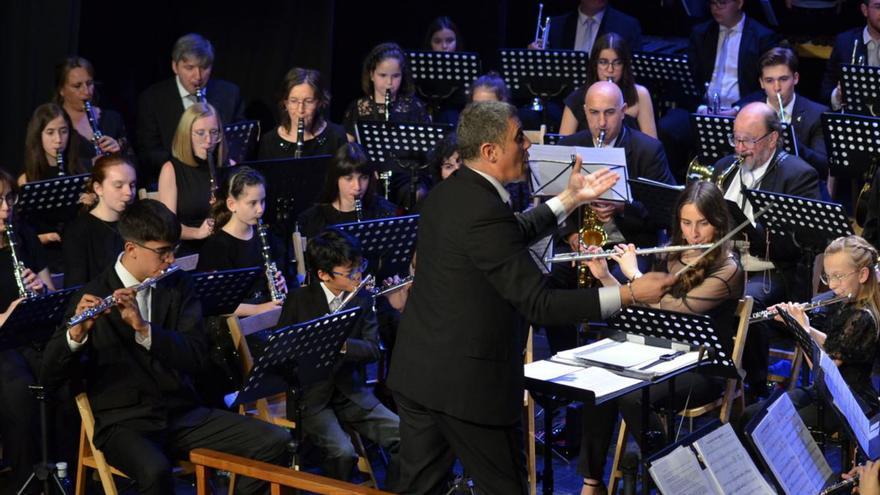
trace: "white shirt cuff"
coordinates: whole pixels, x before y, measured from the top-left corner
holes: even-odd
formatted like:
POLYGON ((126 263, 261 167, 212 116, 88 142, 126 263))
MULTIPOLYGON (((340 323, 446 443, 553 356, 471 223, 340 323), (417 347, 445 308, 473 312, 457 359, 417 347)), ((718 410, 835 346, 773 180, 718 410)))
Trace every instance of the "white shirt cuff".
POLYGON ((620 288, 616 286, 611 287, 602 287, 598 289, 601 316, 604 321, 620 309, 621 305, 620 292, 620 288))
POLYGON ((86 343, 88 339, 88 335, 85 336, 82 342, 77 342, 72 339, 70 335, 70 329, 66 333, 66 337, 69 348, 71 352, 78 352, 86 343))
POLYGON ((567 217, 567 214, 561 200, 556 197, 553 197, 545 203, 551 210, 557 219, 557 224, 563 223, 567 217))
POLYGON ((146 335, 142 335, 140 332, 135 332, 135 339, 136 343, 142 346, 149 351, 151 347, 151 324, 147 322, 148 328, 146 335))

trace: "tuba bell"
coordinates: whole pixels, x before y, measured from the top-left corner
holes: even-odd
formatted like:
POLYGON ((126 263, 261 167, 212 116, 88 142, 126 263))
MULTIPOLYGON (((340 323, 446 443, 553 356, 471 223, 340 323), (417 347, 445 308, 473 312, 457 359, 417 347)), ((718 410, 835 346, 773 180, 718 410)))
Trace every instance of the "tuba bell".
POLYGON ((713 181, 712 178, 715 172, 714 166, 701 164, 698 156, 691 160, 686 171, 686 183, 689 184, 694 181, 703 180, 715 183, 718 188, 723 190, 723 186, 730 173, 738 169, 743 162, 745 157, 737 155, 734 161, 713 181))

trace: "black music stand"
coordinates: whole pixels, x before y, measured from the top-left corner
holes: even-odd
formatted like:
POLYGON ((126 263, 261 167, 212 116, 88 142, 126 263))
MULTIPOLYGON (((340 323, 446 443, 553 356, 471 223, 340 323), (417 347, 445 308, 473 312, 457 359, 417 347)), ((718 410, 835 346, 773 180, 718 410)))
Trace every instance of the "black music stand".
POLYGON ((406 54, 417 90, 420 96, 427 100, 431 109, 436 110, 446 101, 457 100, 456 103, 464 103, 464 94, 469 85, 478 77, 481 71, 481 62, 478 53, 468 52, 406 51, 406 54))
MULTIPOLYGON (((860 174, 865 184, 871 184, 880 162, 880 118, 847 114, 827 113, 821 115, 824 137, 828 154, 830 168, 838 176, 855 178, 860 174)), ((863 226, 862 211, 862 200, 861 196, 855 212, 857 220, 863 226)))
POLYGON ((795 343, 809 359, 811 364, 816 363, 820 350, 817 343, 811 337, 807 331, 792 315, 782 308, 777 307, 776 310, 783 322, 783 326, 791 333, 794 339, 795 343))
POLYGON ((238 306, 245 298, 253 287, 256 279, 263 272, 261 267, 246 268, 193 274, 193 286, 199 297, 202 307, 202 314, 206 317, 232 314, 238 306))
POLYGON ((369 259, 377 261, 376 277, 381 279, 387 276, 404 273, 409 273, 409 266, 416 244, 419 215, 411 215, 398 217, 384 218, 365 221, 334 225, 333 227, 353 236, 359 240, 364 256, 369 259))
POLYGON ((18 211, 23 215, 40 214, 50 211, 76 207, 81 193, 83 193, 86 180, 91 174, 80 174, 82 175, 64 176, 23 184, 21 195, 17 204, 18 211))
POLYGON ((547 105, 541 102, 552 100, 560 100, 575 89, 586 84, 588 79, 588 53, 576 50, 537 50, 504 48, 499 51, 502 75, 515 100, 535 100, 541 107, 541 121, 547 123, 547 105))
POLYGON ((846 100, 846 111, 866 115, 877 116, 880 111, 880 67, 865 65, 859 65, 841 64, 840 80, 841 88, 846 100))
MULTIPOLYGON (((44 344, 50 340, 55 330, 63 320, 70 298, 79 289, 77 287, 37 296, 20 302, 0 329, 0 350, 7 350, 34 343, 44 344)), ((35 465, 33 471, 17 493, 23 493, 33 484, 42 484, 44 495, 51 493, 50 486, 54 486, 63 495, 68 495, 56 473, 55 465, 48 462, 48 438, 46 405, 47 395, 45 388, 41 385, 29 386, 39 405, 39 421, 41 440, 41 461, 35 465)))
POLYGON ((301 411, 299 397, 305 388, 330 377, 341 355, 340 351, 361 311, 359 306, 350 309, 305 322, 274 330, 268 335, 265 350, 258 358, 242 390, 234 395, 230 407, 246 404, 284 391, 288 392, 288 402, 296 405, 293 419, 296 425, 296 443, 294 447, 294 466, 298 465, 298 449, 302 442, 301 411))
POLYGON ((543 141, 544 142, 540 144, 551 145, 558 145, 560 140, 566 136, 560 134, 552 133, 545 133, 543 141))
MULTIPOLYGON (((698 147, 702 161, 707 165, 713 164, 722 158, 735 152, 734 147, 729 144, 728 136, 733 133, 733 125, 735 118, 731 116, 691 114, 691 123, 697 134, 698 147)), ((796 135, 792 126, 786 123, 781 123, 782 131, 780 137, 782 141, 782 149, 793 155, 798 156, 796 135)))
POLYGON ((240 163, 255 155, 256 147, 260 137, 261 126, 259 120, 251 120, 232 123, 224 126, 224 133, 227 145, 228 154, 228 158, 236 163, 240 163))
POLYGON ((454 131, 453 126, 449 124, 366 121, 357 121, 356 130, 357 141, 362 144, 371 160, 380 165, 383 171, 391 170, 393 183, 399 186, 404 183, 400 180, 394 180, 403 172, 407 173, 409 178, 409 204, 410 210, 415 204, 416 194, 419 177, 426 169, 426 156, 444 136, 454 131))
POLYGON ((667 228, 671 227, 676 216, 675 205, 684 187, 667 184, 644 178, 628 179, 633 197, 638 199, 647 210, 647 219, 651 224, 663 226, 667 228))
POLYGON ((696 88, 687 55, 660 54, 636 51, 632 53, 633 73, 637 81, 652 88, 652 94, 662 94, 666 100, 674 102, 679 101, 691 101, 702 97, 702 88, 696 88))

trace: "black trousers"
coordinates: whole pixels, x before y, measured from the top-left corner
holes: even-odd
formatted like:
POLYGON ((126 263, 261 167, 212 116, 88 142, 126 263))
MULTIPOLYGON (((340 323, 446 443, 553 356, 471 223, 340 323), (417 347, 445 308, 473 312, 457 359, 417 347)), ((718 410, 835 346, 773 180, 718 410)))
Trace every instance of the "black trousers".
POLYGON ((39 367, 34 360, 17 350, 0 351, 0 436, 2 440, 4 460, 12 467, 14 486, 16 490, 25 482, 39 458, 38 405, 28 386, 36 384, 35 372, 39 367))
MULTIPOLYGON (((100 446, 110 464, 124 472, 136 482, 139 494, 174 494, 172 475, 173 459, 185 458, 188 451, 197 448, 207 448, 282 466, 288 456, 289 434, 287 430, 256 419, 217 409, 198 408, 173 420, 169 428, 161 431, 145 431, 121 425, 113 425, 108 431, 102 432, 100 446), (194 423, 188 421, 194 417, 199 419, 194 423)), ((265 483, 243 477, 237 484, 237 493, 251 494, 267 492, 268 487, 265 483)))
MULTIPOLYGON (((742 363, 743 367, 746 372, 745 382, 748 386, 751 393, 761 396, 766 395, 769 358, 770 335, 773 330, 775 323, 768 321, 750 324, 744 348, 742 363)), ((764 283, 764 272, 749 272, 746 287, 746 294, 754 298, 754 304, 753 311, 759 311, 778 303, 783 302, 786 296, 785 281, 780 270, 770 272, 768 283, 764 283)))
POLYGON ((400 480, 398 488, 390 487, 391 492, 405 494, 433 495, 445 493, 446 483, 456 457, 460 460, 467 475, 473 479, 476 492, 481 495, 524 495, 528 493, 528 486, 524 450, 523 433, 520 422, 505 426, 484 425, 465 421, 428 408, 396 392, 394 398, 398 406, 401 439, 400 452, 400 480))

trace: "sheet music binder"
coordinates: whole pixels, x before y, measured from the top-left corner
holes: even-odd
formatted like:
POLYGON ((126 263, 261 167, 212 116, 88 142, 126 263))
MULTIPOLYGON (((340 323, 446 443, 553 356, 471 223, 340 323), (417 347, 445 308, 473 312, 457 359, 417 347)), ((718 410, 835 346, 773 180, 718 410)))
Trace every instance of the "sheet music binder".
POLYGON ((586 84, 588 77, 588 68, 589 53, 576 50, 537 50, 504 48, 498 51, 501 62, 501 72, 514 98, 520 99, 536 97, 555 99, 563 97, 576 88, 586 84))
POLYGON ((785 390, 778 389, 763 403, 761 408, 749 422, 744 429, 746 437, 774 482, 778 492, 788 495, 801 495, 805 493, 817 493, 837 481, 830 467, 785 390))
POLYGON ((840 64, 840 79, 841 89, 846 99, 846 111, 876 116, 880 111, 880 67, 865 65, 840 64))
MULTIPOLYGON (((705 164, 713 164, 722 158, 735 152, 734 147, 729 144, 728 136, 733 133, 733 126, 735 117, 718 115, 707 115, 692 113, 691 118, 692 126, 696 130, 698 146, 700 157, 705 164)), ((786 123, 781 123, 782 129, 780 137, 782 141, 782 149, 792 155, 798 156, 796 135, 792 126, 786 123)))
POLYGON ((260 137, 261 129, 259 120, 250 120, 231 123, 224 126, 224 134, 227 145, 228 155, 229 160, 237 163, 241 163, 255 155, 256 147, 260 137))
POLYGON ((258 359, 242 390, 234 396, 230 407, 251 402, 288 390, 291 385, 285 377, 292 376, 290 371, 295 369, 296 387, 306 387, 331 376, 335 364, 341 356, 340 350, 361 312, 361 307, 356 307, 337 313, 328 315, 309 321, 269 331, 265 349, 258 359))
POLYGON ((416 245, 419 215, 384 218, 334 225, 332 227, 352 235, 359 240, 365 257, 380 260, 383 268, 383 273, 408 273, 408 267, 416 245))
POLYGON ((856 177, 866 172, 873 160, 880 156, 880 118, 849 114, 842 114, 826 112, 821 115, 821 120, 830 166, 835 172, 852 177, 856 177))
POLYGON ((60 176, 55 178, 25 183, 21 189, 21 195, 17 204, 18 212, 24 215, 39 213, 64 208, 73 208, 77 206, 80 194, 84 192, 85 183, 91 174, 60 176))
POLYGON ((81 287, 77 286, 41 295, 21 301, 9 316, 6 321, 0 329, 0 350, 4 350, 18 347, 34 342, 46 342, 52 335, 58 325, 62 322, 71 298, 81 287))
POLYGON ((253 287, 256 279, 263 271, 263 267, 250 267, 238 269, 193 274, 193 280, 194 288, 199 295, 202 307, 203 316, 215 316, 232 314, 245 298, 253 287))
POLYGON ((674 486, 684 483, 695 488, 702 485, 713 493, 731 495, 774 494, 773 489, 767 484, 758 468, 752 460, 729 423, 723 424, 717 419, 682 439, 665 447, 646 459, 647 468, 660 493, 672 495, 680 492, 674 486), (660 466, 666 462, 670 462, 673 456, 684 452, 693 459, 691 465, 700 471, 685 470, 683 466, 679 466, 680 471, 671 474, 660 466), (673 489, 663 492, 660 488, 672 485, 673 489), (724 467, 732 467, 737 470, 731 473, 724 467), (730 483, 732 477, 736 480, 737 486, 730 483), (720 449, 730 449, 730 452, 724 452, 720 449), (712 467, 716 462, 721 465, 712 467))

